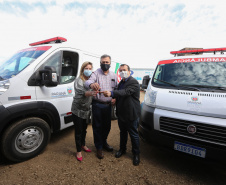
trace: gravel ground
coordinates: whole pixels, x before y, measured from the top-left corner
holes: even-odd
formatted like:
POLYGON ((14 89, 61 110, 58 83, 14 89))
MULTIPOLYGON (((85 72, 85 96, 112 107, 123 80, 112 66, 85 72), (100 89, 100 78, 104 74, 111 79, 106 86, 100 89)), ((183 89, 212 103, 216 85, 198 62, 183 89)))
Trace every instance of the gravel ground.
MULTIPOLYGON (((88 153, 83 152, 83 161, 79 162, 76 160, 75 155, 74 131, 72 127, 65 130, 57 134, 53 134, 49 144, 43 153, 33 159, 20 163, 11 163, 5 160, 1 156, 0 163, 0 185, 21 184, 89 184, 173 184, 226 184, 226 170, 225 165, 219 162, 203 160, 159 147, 147 144, 141 141, 141 162, 139 166, 133 166, 132 161, 131 144, 129 139, 127 153, 120 158, 115 158, 114 155, 119 148, 119 129, 118 130, 117 120, 112 122, 112 128, 108 140, 109 144, 114 147, 114 152, 104 152, 105 156, 102 160, 96 158, 96 151, 93 143, 92 126, 88 124, 86 144, 94 152, 88 153)), ((143 98, 143 92, 141 98, 143 98)))

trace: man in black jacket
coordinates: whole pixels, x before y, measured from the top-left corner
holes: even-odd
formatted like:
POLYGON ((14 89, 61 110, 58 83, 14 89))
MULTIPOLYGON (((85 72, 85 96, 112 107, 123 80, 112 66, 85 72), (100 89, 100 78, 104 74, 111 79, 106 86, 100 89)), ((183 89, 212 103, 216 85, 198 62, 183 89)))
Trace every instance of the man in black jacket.
POLYGON ((138 132, 138 128, 140 113, 141 113, 139 97, 140 97, 140 87, 138 81, 131 76, 130 68, 127 64, 122 64, 121 66, 120 64, 119 72, 122 79, 119 84, 117 90, 109 91, 105 91, 103 92, 106 97, 110 97, 116 98, 116 114, 118 117, 118 123, 120 130, 120 147, 119 151, 116 152, 115 157, 118 158, 122 156, 122 155, 126 153, 126 146, 128 138, 128 133, 129 133, 131 140, 132 144, 133 162, 134 165, 139 165, 140 161, 139 137, 138 132))

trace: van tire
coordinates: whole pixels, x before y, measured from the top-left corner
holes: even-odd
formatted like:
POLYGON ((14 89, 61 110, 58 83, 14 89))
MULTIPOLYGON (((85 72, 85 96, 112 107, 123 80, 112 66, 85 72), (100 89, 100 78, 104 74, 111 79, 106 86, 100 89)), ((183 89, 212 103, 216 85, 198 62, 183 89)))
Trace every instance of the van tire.
POLYGON ((50 128, 46 121, 42 119, 35 117, 31 117, 33 118, 29 118, 18 121, 13 124, 7 128, 2 137, 1 148, 2 153, 5 157, 11 161, 15 162, 19 162, 27 160, 36 156, 44 150, 48 143, 50 138, 51 133, 50 132, 50 128))

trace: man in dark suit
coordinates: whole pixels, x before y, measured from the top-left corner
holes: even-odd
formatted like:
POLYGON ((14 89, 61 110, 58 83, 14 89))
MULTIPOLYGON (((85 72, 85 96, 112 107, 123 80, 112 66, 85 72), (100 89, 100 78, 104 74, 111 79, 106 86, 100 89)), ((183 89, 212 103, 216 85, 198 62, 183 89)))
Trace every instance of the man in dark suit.
POLYGON ((122 156, 122 155, 126 153, 126 146, 128 138, 128 132, 131 138, 132 146, 133 160, 133 164, 137 166, 140 162, 140 155, 139 157, 140 152, 139 145, 140 145, 139 141, 138 128, 140 113, 141 113, 139 97, 140 97, 140 87, 138 81, 131 76, 130 75, 131 73, 129 65, 123 64, 121 66, 120 64, 119 72, 122 79, 119 84, 117 90, 109 91, 105 91, 103 92, 106 97, 109 97, 116 98, 116 114, 118 117, 118 123, 120 130, 120 147, 119 151, 116 152, 115 157, 118 158, 122 156))

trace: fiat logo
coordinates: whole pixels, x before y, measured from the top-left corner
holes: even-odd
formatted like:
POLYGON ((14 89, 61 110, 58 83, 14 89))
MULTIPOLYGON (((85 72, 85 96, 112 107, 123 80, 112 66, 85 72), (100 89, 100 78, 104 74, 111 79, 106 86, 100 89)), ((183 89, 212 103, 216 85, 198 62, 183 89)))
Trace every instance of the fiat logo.
POLYGON ((187 128, 188 133, 193 134, 197 133, 196 132, 196 126, 194 125, 189 125, 187 128))

